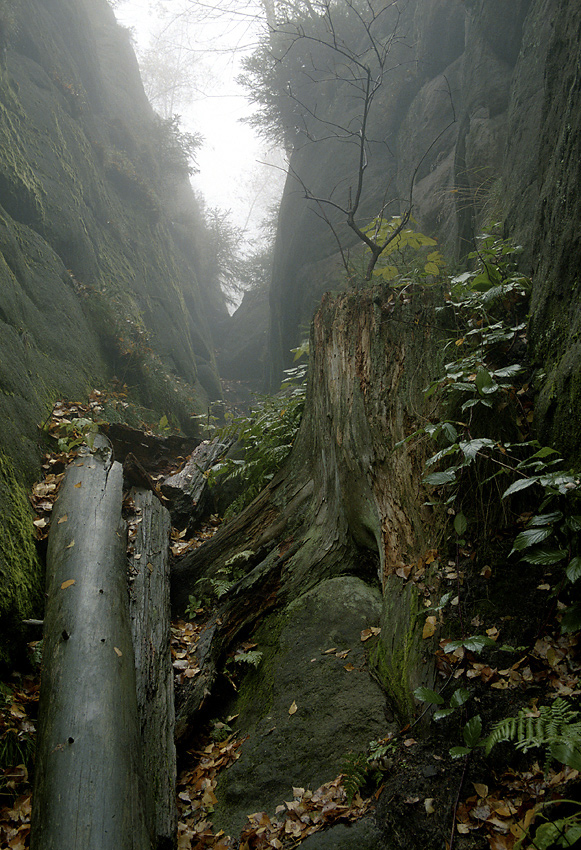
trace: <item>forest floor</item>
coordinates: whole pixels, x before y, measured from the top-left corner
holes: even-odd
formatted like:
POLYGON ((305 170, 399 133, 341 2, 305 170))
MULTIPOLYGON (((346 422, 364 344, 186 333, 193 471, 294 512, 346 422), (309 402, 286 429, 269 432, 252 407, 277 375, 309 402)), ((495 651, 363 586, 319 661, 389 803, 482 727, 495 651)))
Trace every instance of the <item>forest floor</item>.
MULTIPOLYGON (((433 812, 434 795, 429 792, 445 773, 458 777, 450 800, 448 850, 465 836, 473 838, 472 847, 510 850, 526 836, 530 826, 550 805, 570 813, 570 804, 562 801, 578 798, 579 771, 574 768, 540 763, 538 748, 531 754, 502 751, 485 761, 474 748, 454 760, 448 746, 456 734, 459 744, 468 743, 465 705, 439 723, 431 723, 429 736, 414 734, 416 725, 434 706, 428 705, 414 722, 379 742, 376 763, 360 765, 360 781, 354 781, 358 768, 316 789, 293 788, 292 800, 282 800, 273 816, 263 811, 248 813, 248 825, 240 836, 230 837, 212 827, 217 775, 239 759, 246 739, 236 729, 236 716, 220 721, 208 717, 194 737, 190 737, 178 753, 177 803, 178 811, 178 850, 210 848, 252 850, 293 848, 310 835, 336 823, 354 821, 376 809, 387 823, 391 805, 408 812, 406 829, 413 831, 415 820, 433 812)), ((540 716, 539 706, 558 698, 578 698, 581 693, 581 657, 578 635, 560 635, 557 606, 548 605, 542 628, 528 646, 501 647, 508 637, 518 643, 519 622, 500 622, 488 626, 481 620, 470 625, 497 645, 484 659, 481 646, 441 639, 436 654, 440 691, 450 684, 457 691, 470 688, 478 716, 505 716, 526 705, 531 723, 540 716)), ((29 665, 0 685, 0 850, 26 850, 29 846, 34 742, 40 684, 40 643, 32 640, 29 645, 29 665)), ((192 604, 187 617, 172 622, 171 651, 177 702, 183 685, 200 673, 195 649, 206 624, 216 610, 192 604)), ((44 461, 45 478, 35 486, 30 498, 37 514, 35 521, 41 552, 50 527, 50 515, 62 475, 75 450, 74 441, 79 435, 68 432, 69 444, 47 454, 44 461)), ((174 560, 203 545, 217 532, 222 520, 215 514, 208 515, 193 536, 178 528, 172 529, 170 545, 174 560)), ((98 394, 85 405, 56 405, 47 431, 60 440, 74 418, 90 418, 101 403, 98 394)), ((245 668, 236 659, 253 651, 254 645, 250 640, 232 650, 222 672, 223 686, 235 690, 245 668)), ((166 460, 163 474, 175 471, 186 459, 180 455, 166 460)), ((456 564, 449 562, 448 582, 461 584, 456 564)), ((437 618, 427 617, 425 629, 428 638, 437 618)), ((536 595, 548 594, 551 586, 539 583, 536 595)), ((375 636, 361 633, 362 642, 375 636)))

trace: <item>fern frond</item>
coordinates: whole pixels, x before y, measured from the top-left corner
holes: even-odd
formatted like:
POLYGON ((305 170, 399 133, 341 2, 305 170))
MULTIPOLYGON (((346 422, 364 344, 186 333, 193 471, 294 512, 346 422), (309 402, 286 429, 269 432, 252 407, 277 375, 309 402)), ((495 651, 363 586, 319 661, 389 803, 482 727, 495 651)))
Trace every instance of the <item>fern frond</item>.
POLYGON ((367 778, 369 767, 366 755, 361 753, 350 753, 345 756, 342 771, 343 778, 342 783, 346 793, 348 804, 351 805, 353 799, 359 790, 365 783, 367 778))
POLYGON ((488 756, 494 745, 502 741, 513 741, 517 749, 525 752, 534 747, 548 747, 553 756, 561 760, 561 755, 565 754, 565 763, 569 764, 569 758, 576 760, 581 750, 581 714, 564 700, 558 697, 551 706, 541 706, 538 716, 532 716, 527 709, 521 709, 516 717, 505 718, 496 724, 486 740, 485 751, 488 756))

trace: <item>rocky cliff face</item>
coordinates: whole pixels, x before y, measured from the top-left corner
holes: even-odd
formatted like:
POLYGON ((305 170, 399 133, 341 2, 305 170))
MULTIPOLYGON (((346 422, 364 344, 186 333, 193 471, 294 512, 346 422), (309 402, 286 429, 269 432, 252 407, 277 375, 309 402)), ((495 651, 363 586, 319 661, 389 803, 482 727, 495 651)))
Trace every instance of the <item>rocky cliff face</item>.
MULTIPOLYGON (((436 0, 403 2, 398 24, 401 40, 394 55, 395 69, 386 82, 373 135, 388 144, 375 149, 365 180, 363 213, 371 219, 382 207, 387 187, 397 186, 397 197, 407 199, 413 179, 414 214, 422 231, 436 237, 449 260, 462 260, 485 223, 503 221, 505 232, 524 247, 523 264, 535 276, 531 336, 537 364, 546 370, 540 385, 539 424, 545 435, 579 458, 578 437, 569 417, 581 401, 578 382, 579 248, 578 220, 579 154, 579 8, 572 0, 436 0)), ((271 296, 270 383, 274 388, 289 360, 288 350, 297 344, 323 289, 344 287, 344 276, 333 236, 304 197, 304 187, 327 198, 343 172, 347 182, 352 164, 327 141, 296 147, 290 166, 299 179, 289 176, 282 205, 271 296)), ((338 231, 345 247, 354 245, 351 236, 339 227, 338 231)), ((341 114, 342 99, 333 102, 334 115, 341 114)))
POLYGON ((2 616, 21 618, 35 582, 21 483, 30 481, 38 469, 38 430, 56 397, 84 399, 91 387, 104 386, 114 376, 129 387, 129 399, 144 418, 157 422, 162 414, 171 415, 184 427, 191 427, 190 414, 205 409, 209 400, 220 395, 210 324, 226 312, 219 292, 205 284, 202 219, 187 179, 187 164, 170 128, 157 119, 146 100, 128 33, 118 26, 107 0, 22 0, 0 4, 0 335, 0 415, 1 427, 0 505, 1 517, 0 576, 14 590, 2 594, 2 616))

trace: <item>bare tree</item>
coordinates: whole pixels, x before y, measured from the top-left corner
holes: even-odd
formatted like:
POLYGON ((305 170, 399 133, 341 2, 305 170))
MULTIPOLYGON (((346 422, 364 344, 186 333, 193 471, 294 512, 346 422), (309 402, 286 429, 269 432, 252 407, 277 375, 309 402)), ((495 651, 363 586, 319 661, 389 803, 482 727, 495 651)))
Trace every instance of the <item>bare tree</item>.
POLYGON ((270 11, 268 38, 245 64, 245 73, 241 79, 249 89, 251 98, 259 109, 250 120, 263 134, 283 143, 289 152, 305 145, 333 141, 350 147, 352 167, 342 180, 322 195, 306 184, 298 171, 291 166, 290 172, 303 189, 305 198, 315 204, 318 213, 332 229, 348 274, 352 271, 347 252, 337 230, 337 213, 370 252, 364 279, 370 280, 380 256, 408 225, 412 214, 413 184, 422 161, 438 140, 433 141, 414 170, 407 198, 390 197, 390 181, 385 183, 382 202, 374 213, 372 226, 362 210, 368 166, 378 145, 387 147, 387 140, 375 136, 385 105, 383 95, 390 76, 404 64, 401 47, 408 37, 402 24, 402 3, 397 0, 382 3, 375 0, 310 0, 300 3, 282 1, 275 5, 274 25, 270 11), (394 226, 386 226, 387 219, 392 219, 394 226), (340 99, 341 111, 335 107, 340 99), (391 218, 398 213, 397 222, 391 218))

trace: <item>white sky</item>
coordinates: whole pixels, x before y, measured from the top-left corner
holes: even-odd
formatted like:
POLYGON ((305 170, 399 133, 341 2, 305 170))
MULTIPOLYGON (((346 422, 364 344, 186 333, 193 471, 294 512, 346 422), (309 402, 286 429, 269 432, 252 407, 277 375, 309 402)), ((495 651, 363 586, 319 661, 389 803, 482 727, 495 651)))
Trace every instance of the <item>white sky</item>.
MULTIPOLYGON (((206 142, 196 158, 201 172, 192 178, 192 185, 203 194, 209 206, 231 211, 234 224, 247 228, 249 238, 255 236, 268 208, 279 200, 284 180, 282 171, 257 164, 261 161, 268 160, 282 166, 281 155, 268 150, 266 143, 257 138, 251 128, 239 121, 250 114, 251 108, 243 89, 235 83, 243 53, 241 47, 250 46, 256 39, 258 31, 247 12, 252 6, 251 0, 214 0, 217 7, 239 9, 239 15, 233 18, 225 12, 223 19, 212 13, 213 21, 190 28, 190 39, 194 38, 193 46, 203 54, 202 66, 196 83, 201 92, 187 109, 180 109, 183 130, 201 132, 206 142)), ((141 50, 149 46, 153 33, 159 30, 161 17, 152 11, 152 0, 120 0, 114 12, 122 25, 134 28, 136 41, 141 50)), ((178 9, 191 0, 172 0, 166 4, 178 9)))

